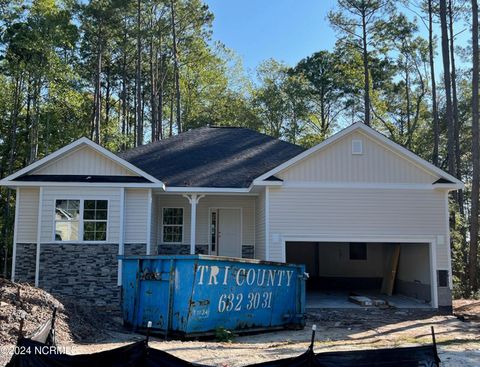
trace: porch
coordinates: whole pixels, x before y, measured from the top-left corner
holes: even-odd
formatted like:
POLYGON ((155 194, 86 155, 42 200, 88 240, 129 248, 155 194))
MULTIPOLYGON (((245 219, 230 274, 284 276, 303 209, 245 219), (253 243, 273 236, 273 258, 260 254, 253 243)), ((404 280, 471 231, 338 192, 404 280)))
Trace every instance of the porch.
POLYGON ((151 254, 167 255, 174 254, 200 254, 244 258, 255 258, 255 229, 257 225, 255 212, 257 195, 253 194, 220 195, 216 194, 183 194, 157 193, 153 192, 151 206, 152 204, 151 218, 152 224, 151 233, 151 254))

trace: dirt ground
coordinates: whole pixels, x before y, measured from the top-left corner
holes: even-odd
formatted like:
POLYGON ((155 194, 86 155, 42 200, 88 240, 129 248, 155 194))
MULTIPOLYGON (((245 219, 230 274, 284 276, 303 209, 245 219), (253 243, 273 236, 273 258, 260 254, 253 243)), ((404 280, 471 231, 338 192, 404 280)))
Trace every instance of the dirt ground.
MULTIPOLYGON (((315 352, 419 345, 431 343, 430 326, 434 326, 442 365, 466 367, 480 366, 480 301, 455 300, 455 316, 439 316, 426 311, 411 312, 392 309, 383 310, 373 309, 366 310, 318 311, 309 313, 306 329, 298 331, 286 330, 253 335, 237 336, 232 342, 226 343, 211 341, 166 341, 160 338, 151 338, 150 346, 166 351, 186 360, 215 366, 232 367, 298 355, 306 350, 310 341, 312 324, 317 324, 315 352)), ((115 327, 98 334, 95 341, 86 340, 73 342, 70 337, 59 341, 68 353, 75 354, 92 353, 117 347, 145 338, 140 335, 131 333, 118 327, 118 322, 115 327)), ((0 351, 0 367, 9 360, 8 345, 2 345, 0 351)))
MULTIPOLYGON (((372 348, 407 346, 431 343, 430 327, 434 325, 442 366, 467 366, 471 367, 480 365, 480 323, 473 321, 462 321, 454 316, 439 316, 426 312, 411 312, 388 310, 311 312, 308 317, 307 327, 300 331, 282 331, 237 337, 230 343, 195 341, 182 342, 176 341, 164 341, 160 339, 152 339, 150 346, 169 352, 188 361, 218 366, 238 366, 297 355, 305 351, 309 344, 312 324, 317 324, 315 352, 372 348)), ((94 345, 72 345, 72 353, 87 353, 123 345, 118 338, 127 336, 123 334, 114 336, 115 344, 108 341, 94 345)))

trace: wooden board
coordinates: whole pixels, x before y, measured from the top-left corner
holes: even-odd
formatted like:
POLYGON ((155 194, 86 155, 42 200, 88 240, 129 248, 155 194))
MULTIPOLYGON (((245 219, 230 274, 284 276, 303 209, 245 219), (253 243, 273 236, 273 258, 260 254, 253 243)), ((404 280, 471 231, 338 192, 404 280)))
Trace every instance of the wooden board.
POLYGON ((390 296, 392 295, 394 287, 396 275, 397 274, 399 258, 400 254, 400 244, 395 244, 391 252, 391 255, 386 267, 382 283, 381 289, 381 293, 390 296))
POLYGON ((371 299, 367 297, 363 296, 350 296, 349 299, 349 301, 360 305, 363 306, 373 306, 373 303, 371 299))

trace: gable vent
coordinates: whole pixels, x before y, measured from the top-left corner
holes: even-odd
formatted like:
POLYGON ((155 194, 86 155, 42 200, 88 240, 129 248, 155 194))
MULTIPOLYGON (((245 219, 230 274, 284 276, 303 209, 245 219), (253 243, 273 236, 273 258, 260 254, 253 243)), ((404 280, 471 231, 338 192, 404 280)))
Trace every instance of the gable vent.
POLYGON ((360 155, 363 154, 363 141, 358 139, 353 139, 352 142, 352 154, 356 155, 360 155))

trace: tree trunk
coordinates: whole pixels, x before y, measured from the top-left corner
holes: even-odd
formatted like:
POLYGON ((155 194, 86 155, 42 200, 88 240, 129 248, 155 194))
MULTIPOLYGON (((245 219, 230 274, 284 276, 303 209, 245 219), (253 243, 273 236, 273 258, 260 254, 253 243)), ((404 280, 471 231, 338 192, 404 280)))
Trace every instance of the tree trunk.
MULTIPOLYGON (((13 102, 13 108, 11 112, 10 133, 10 148, 7 172, 6 171, 6 176, 10 175, 13 171, 16 152, 18 118, 20 111, 21 100, 20 99, 23 82, 23 77, 18 75, 15 79, 15 86, 13 102)), ((7 190, 3 215, 3 227, 2 231, 4 263, 2 272, 4 277, 7 277, 8 257, 8 242, 9 232, 8 232, 10 213, 10 209, 11 191, 8 187, 7 190)))
MULTIPOLYGON (((154 62, 155 57, 154 56, 154 47, 153 36, 151 36, 150 41, 150 52, 149 56, 150 58, 149 62, 150 72, 150 92, 151 114, 151 141, 153 142, 158 140, 157 127, 158 127, 157 120, 157 83, 156 62, 154 62)), ((152 11, 152 19, 153 17, 153 9, 152 11)), ((150 25, 153 27, 153 24, 150 25)))
POLYGON ((127 70, 126 72, 127 66, 127 54, 126 50, 127 40, 127 33, 126 28, 127 30, 126 16, 124 19, 123 48, 122 53, 122 78, 121 101, 121 120, 122 142, 122 150, 126 150, 126 139, 128 134, 127 127, 127 70))
POLYGON ((448 138, 447 140, 448 162, 448 172, 454 176, 456 175, 455 168, 455 138, 454 129, 455 129, 453 117, 452 104, 451 86, 450 63, 450 55, 448 42, 447 21, 447 11, 446 0, 440 0, 440 15, 441 25, 442 53, 444 81, 445 88, 446 108, 445 117, 447 125, 448 138))
POLYGON ((33 115, 32 122, 30 130, 30 145, 29 164, 33 163, 36 159, 38 155, 39 134, 40 112, 40 102, 41 82, 41 78, 37 77, 34 81, 34 87, 32 103, 33 115))
POLYGON ((433 129, 434 141, 432 160, 433 164, 437 166, 439 165, 439 134, 440 136, 439 127, 439 122, 437 102, 436 88, 435 73, 434 61, 433 40, 433 17, 432 0, 428 0, 428 5, 429 27, 428 31, 429 33, 429 56, 432 96, 433 129))
POLYGON ((142 100, 141 77, 141 14, 141 0, 137 0, 137 43, 136 66, 136 126, 137 124, 136 138, 137 146, 143 145, 143 129, 142 106, 142 100))
MULTIPOLYGON (((453 111, 454 130, 455 152, 455 158, 456 176, 458 179, 462 179, 461 168, 461 161, 460 138, 460 132, 461 128, 459 119, 456 74, 455 52, 454 43, 454 30, 453 26, 454 18, 452 3, 452 0, 449 0, 448 6, 449 18, 449 35, 450 33, 449 41, 451 64, 452 99, 453 111)), ((456 194, 456 200, 461 214, 464 214, 463 190, 459 190, 456 194)))
POLYGON ((479 141, 480 137, 479 130, 479 56, 478 33, 478 5, 477 0, 472 0, 472 62, 473 66, 472 73, 472 140, 472 162, 473 170, 472 179, 471 202, 470 244, 469 259, 469 271, 470 287, 472 292, 476 292, 478 288, 477 270, 478 258, 479 210, 479 190, 480 168, 480 152, 479 141))
POLYGON ((363 48, 363 55, 364 77, 364 99, 365 119, 364 123, 368 126, 370 126, 370 91, 369 68, 368 52, 367 43, 367 31, 366 16, 364 8, 362 14, 362 30, 363 34, 362 38, 363 48))
POLYGON ((411 118, 411 107, 410 86, 410 77, 408 67, 408 62, 409 61, 405 60, 405 81, 406 103, 406 115, 407 123, 407 137, 406 146, 409 150, 411 148, 410 145, 411 141, 410 140, 410 134, 412 133, 411 118))
POLYGON ((176 29, 175 20, 175 15, 174 0, 170 0, 171 10, 171 17, 172 39, 173 50, 174 66, 175 89, 176 111, 176 120, 178 133, 182 133, 181 118, 180 94, 179 75, 179 65, 177 45, 176 29))
POLYGON ((172 137, 173 135, 173 119, 174 101, 174 96, 172 92, 170 100, 170 111, 169 128, 169 137, 172 137))
POLYGON ((100 136, 101 114, 101 82, 102 62, 102 58, 103 48, 99 40, 97 59, 96 65, 95 84, 94 107, 94 120, 93 127, 94 131, 93 135, 94 141, 98 144, 100 144, 100 136))
POLYGON ((111 77, 110 66, 109 64, 106 68, 106 75, 105 96, 105 125, 108 126, 110 114, 111 106, 110 96, 111 94, 111 84, 110 79, 111 77))

